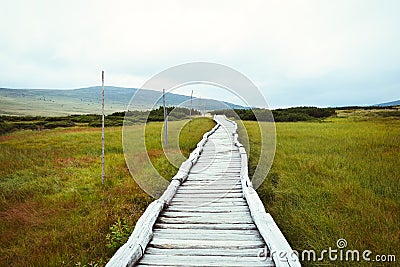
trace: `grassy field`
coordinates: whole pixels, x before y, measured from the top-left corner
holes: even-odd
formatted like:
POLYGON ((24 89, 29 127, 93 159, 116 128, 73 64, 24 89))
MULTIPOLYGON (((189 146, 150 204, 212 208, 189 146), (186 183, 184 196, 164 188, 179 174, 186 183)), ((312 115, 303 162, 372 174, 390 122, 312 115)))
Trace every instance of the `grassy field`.
MULTIPOLYGON (((125 163, 122 149, 121 128, 106 128, 106 184, 101 188, 100 173, 100 128, 74 128, 39 131, 20 131, 0 136, 0 266, 15 266, 102 266, 132 230, 137 220, 152 199, 142 191, 131 177, 125 163)), ((329 247, 336 248, 336 240, 344 237, 348 243, 347 249, 370 250, 375 254, 397 254, 400 250, 400 179, 399 175, 400 127, 398 112, 388 114, 383 111, 349 111, 341 110, 338 117, 312 122, 277 123, 277 144, 275 160, 267 179, 258 191, 267 209, 271 213, 293 248, 299 251, 313 249, 318 252, 329 247)), ((148 123, 147 149, 151 151, 150 159, 168 180, 176 170, 161 154, 160 123, 148 123)), ((211 121, 194 120, 190 133, 185 129, 179 134, 180 146, 186 156, 201 138, 203 133, 215 125, 211 121)), ((250 138, 250 172, 254 170, 259 149, 258 132, 254 122, 244 122, 250 138)), ((352 266, 361 264, 341 262, 316 262, 304 261, 303 266, 352 266)), ((171 128, 180 128, 180 122, 171 122, 171 128)), ((367 266, 377 266, 368 262, 367 266)))
MULTIPOLYGON (((102 266, 124 241, 132 230, 137 220, 152 199, 140 189, 131 176, 126 166, 122 149, 121 128, 106 128, 106 182, 104 187, 101 186, 101 130, 97 128, 75 128, 38 131, 20 131, 0 136, 0 266, 102 266)), ((182 129, 180 136, 182 140, 186 140, 181 147, 185 155, 194 148, 204 133, 214 126, 214 122, 207 118, 193 119, 191 132, 182 129)), ((147 124, 149 140, 155 140, 147 145, 160 149, 161 143, 159 138, 162 124, 156 122, 147 124)), ((159 152, 150 156, 163 172, 174 167, 161 165, 166 161, 159 152)), ((179 122, 170 122, 171 128, 179 122)))
MULTIPOLYGON (((277 123, 277 144, 275 160, 269 175, 258 191, 267 209, 273 217, 294 249, 300 251, 313 249, 318 252, 324 249, 337 249, 336 242, 339 238, 346 238, 348 245, 345 249, 372 250, 372 258, 377 254, 396 255, 396 260, 400 260, 400 178, 399 168, 400 164, 400 121, 398 116, 381 116, 373 111, 363 112, 342 113, 340 117, 328 119, 322 122, 277 123)), ((250 171, 256 162, 255 157, 260 148, 257 142, 257 130, 255 122, 245 122, 252 150, 250 157, 250 171)), ((363 263, 349 262, 319 262, 305 261, 303 266, 346 266, 363 265, 363 263)), ((376 266, 376 262, 372 264, 363 262, 367 266, 376 266)))

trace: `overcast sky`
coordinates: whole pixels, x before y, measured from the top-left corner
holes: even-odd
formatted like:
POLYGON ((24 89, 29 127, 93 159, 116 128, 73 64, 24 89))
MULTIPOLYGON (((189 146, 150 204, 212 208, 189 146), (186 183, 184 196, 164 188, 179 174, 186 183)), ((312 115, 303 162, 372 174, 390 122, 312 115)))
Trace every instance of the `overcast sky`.
MULTIPOLYGON (((400 1, 381 0, 371 1, 365 0, 265 1, 107 1, 1 0, 0 31, 0 87, 17 88, 76 88, 100 84, 100 71, 106 70, 106 84, 127 87, 140 87, 155 74, 169 67, 183 63, 201 61, 220 63, 233 68, 249 77, 261 90, 272 107, 281 107, 305 105, 330 106, 372 104, 400 99, 400 1)), ((200 90, 194 94, 204 96, 208 95, 200 90)))

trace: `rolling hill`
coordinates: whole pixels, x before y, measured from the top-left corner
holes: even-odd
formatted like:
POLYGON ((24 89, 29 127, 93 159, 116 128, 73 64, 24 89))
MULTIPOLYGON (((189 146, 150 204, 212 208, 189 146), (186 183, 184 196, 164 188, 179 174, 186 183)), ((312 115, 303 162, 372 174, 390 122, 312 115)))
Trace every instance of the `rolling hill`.
POLYGON ((400 100, 396 100, 396 101, 387 102, 375 105, 378 106, 384 107, 389 106, 400 106, 400 100))
MULTIPOLYGON (((32 115, 51 116, 77 114, 101 114, 101 86, 64 90, 52 89, 16 89, 0 88, 0 115, 32 115)), ((126 110, 131 99, 138 89, 134 88, 126 88, 107 86, 105 88, 105 110, 107 114, 126 110)), ((163 92, 152 90, 141 90, 135 101, 135 107, 129 107, 130 110, 136 109, 140 110, 144 110, 153 108, 152 104, 156 102, 161 96, 163 92)), ((242 106, 210 99, 205 99, 193 98, 193 108, 203 110, 206 102, 206 110, 216 110, 230 108, 245 108, 242 106)), ((168 93, 166 93, 167 106, 179 106, 190 107, 190 96, 168 93)), ((156 107, 162 104, 158 101, 156 107)))

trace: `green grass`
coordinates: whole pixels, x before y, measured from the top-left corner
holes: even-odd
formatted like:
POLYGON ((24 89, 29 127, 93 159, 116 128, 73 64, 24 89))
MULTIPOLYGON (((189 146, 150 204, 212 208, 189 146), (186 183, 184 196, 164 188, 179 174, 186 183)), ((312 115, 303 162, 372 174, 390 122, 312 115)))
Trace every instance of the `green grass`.
MULTIPOLYGON (((118 246, 125 241, 127 232, 132 231, 136 222, 152 199, 143 192, 132 178, 126 166, 122 148, 121 127, 106 128, 105 139, 106 170, 105 187, 101 187, 101 130, 97 128, 75 128, 38 131, 24 131, 14 132, 0 137, 0 266, 74 266, 79 264, 88 266, 103 265, 113 254, 118 246), (125 239, 117 241, 120 235, 125 239), (122 234, 117 232, 123 230, 122 234)), ((197 126, 189 133, 183 128, 180 135, 184 141, 181 148, 186 156, 201 138, 203 134, 214 126, 214 122, 208 119, 201 118, 193 120, 192 124, 197 126)), ((148 123, 148 139, 152 141, 147 144, 155 149, 160 149, 161 143, 156 140, 160 135, 162 124, 157 122, 148 123)), ((157 167, 170 174, 174 171, 173 167, 161 165, 163 154, 152 155, 157 167)), ((186 122, 170 122, 172 130, 178 125, 186 122)), ((137 131, 138 136, 142 133, 137 131)))
MULTIPOLYGON (((125 238, 152 199, 145 194, 131 177, 125 163, 122 149, 121 128, 106 128, 106 185, 101 187, 101 149, 100 128, 74 128, 39 131, 18 131, 0 137, 0 266, 46 266, 103 265, 121 243, 120 237, 125 238)), ((346 238, 349 249, 370 250, 375 254, 397 254, 400 249, 400 217, 399 182, 400 122, 396 113, 375 114, 383 110, 358 111, 339 111, 339 116, 318 122, 277 123, 277 145, 275 159, 271 170, 263 185, 258 189, 259 195, 293 248, 299 251, 313 249, 317 251, 331 247, 335 250, 337 239, 346 238)), ((180 135, 172 136, 167 151, 177 165, 184 159, 179 152, 187 156, 201 138, 202 134, 215 125, 211 120, 192 120, 190 134, 187 128, 187 121, 170 122, 170 131, 180 130, 180 135)), ((165 179, 171 178, 177 169, 162 155, 160 132, 163 124, 156 122, 147 124, 146 144, 151 159, 165 179)), ((249 136, 248 140, 251 145, 249 156, 250 173, 254 171, 260 149, 259 132, 254 122, 244 122, 249 136)), ((321 263, 303 262, 303 266, 343 266, 345 262, 326 262, 321 263)), ((131 130, 140 129, 139 125, 132 125, 131 130)), ((346 266, 355 266, 353 261, 346 266)))
MULTIPOLYGON (((394 117, 381 119, 372 114, 367 115, 363 114, 362 118, 358 117, 333 118, 321 123, 313 122, 277 123, 277 143, 275 159, 271 170, 266 180, 258 190, 260 197, 293 248, 299 251, 313 249, 317 251, 331 247, 336 248, 336 241, 340 238, 345 238, 349 244, 346 249, 371 250, 374 254, 398 254, 400 250, 400 179, 399 175, 400 157, 400 120, 394 117)), ((253 169, 260 146, 257 142, 258 136, 254 122, 245 122, 252 148, 250 155, 250 170, 253 169)), ((319 264, 333 266, 354 266, 355 262, 350 263, 340 262, 306 262, 303 266, 313 266, 319 264)))

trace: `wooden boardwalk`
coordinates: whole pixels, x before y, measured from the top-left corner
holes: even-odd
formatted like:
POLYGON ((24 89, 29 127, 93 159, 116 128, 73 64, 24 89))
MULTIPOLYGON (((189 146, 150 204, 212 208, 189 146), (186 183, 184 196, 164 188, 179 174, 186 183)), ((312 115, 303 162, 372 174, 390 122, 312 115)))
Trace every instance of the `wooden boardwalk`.
POLYGON ((176 185, 170 187, 162 197, 163 201, 160 208, 155 209, 146 216, 151 226, 144 229, 151 236, 140 246, 141 251, 129 253, 129 249, 135 250, 135 243, 142 243, 138 239, 132 238, 129 246, 119 250, 107 266, 264 266, 300 266, 298 260, 286 257, 279 257, 271 250, 292 252, 290 247, 272 219, 265 211, 247 176, 247 156, 243 148, 237 139, 237 125, 223 116, 215 116, 215 120, 218 124, 210 133, 205 135, 205 141, 199 145, 189 167, 182 165, 186 173, 178 177, 176 185))

